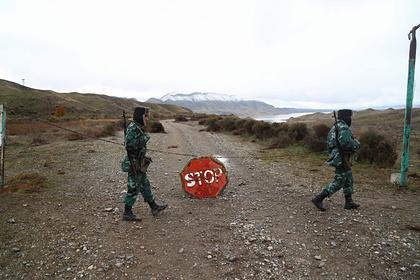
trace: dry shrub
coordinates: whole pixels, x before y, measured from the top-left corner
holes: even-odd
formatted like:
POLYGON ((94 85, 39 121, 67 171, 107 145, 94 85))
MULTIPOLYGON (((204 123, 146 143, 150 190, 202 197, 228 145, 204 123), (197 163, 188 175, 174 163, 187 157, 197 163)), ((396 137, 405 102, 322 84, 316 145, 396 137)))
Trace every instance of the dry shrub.
POLYGON ((271 123, 262 121, 258 121, 253 125, 252 130, 257 139, 261 139, 262 140, 274 137, 276 133, 276 132, 271 123))
POLYGON ((80 140, 88 138, 101 138, 115 135, 116 131, 120 130, 122 125, 120 121, 108 122, 107 123, 99 122, 79 121, 81 122, 71 122, 67 123, 66 127, 70 126, 72 130, 79 132, 81 134, 75 133, 70 133, 66 135, 67 140, 72 141, 76 140, 80 140))
POLYGON ((248 120, 247 118, 243 119, 245 118, 236 118, 235 123, 235 125, 237 129, 244 128, 245 124, 248 120))
POLYGON ((187 122, 188 120, 188 118, 186 116, 182 115, 179 115, 175 116, 175 122, 187 122))
POLYGON ((39 146, 44 145, 49 143, 42 135, 38 134, 34 135, 30 140, 30 145, 33 146, 39 146))
POLYGON ((2 188, 0 188, 0 193, 9 193, 21 191, 29 193, 35 192, 39 192, 42 188, 46 186, 46 178, 38 173, 20 173, 9 180, 6 185, 2 188))
POLYGON ((318 124, 313 126, 313 129, 317 138, 326 139, 327 139, 328 134, 331 128, 324 124, 318 124))
POLYGON ((190 118, 191 121, 201 121, 201 120, 206 118, 209 116, 206 114, 193 114, 190 118))
POLYGON ((236 124, 239 118, 232 116, 227 116, 229 117, 225 117, 217 121, 218 126, 224 131, 232 131, 236 129, 236 124))
POLYGON ((200 118, 198 123, 201 125, 209 125, 209 123, 214 122, 215 122, 220 119, 221 119, 221 117, 217 115, 208 115, 204 118, 200 118))
POLYGON ((248 119, 237 118, 235 121, 235 127, 233 131, 231 132, 235 135, 246 135, 247 133, 247 129, 246 131, 245 124, 247 123, 248 119))
POLYGON ((112 122, 114 123, 109 123, 105 125, 100 129, 98 133, 95 134, 95 137, 103 137, 114 136, 116 132, 119 128, 119 125, 121 125, 117 122, 112 122))
POLYGON ((217 132, 221 130, 221 128, 218 124, 217 122, 210 122, 207 126, 207 131, 210 131, 217 132))
POLYGON ((151 133, 165 133, 165 130, 163 125, 160 121, 156 120, 151 120, 153 121, 149 121, 149 123, 147 125, 147 131, 151 133))
POLYGON ((278 136, 278 135, 287 133, 289 129, 289 125, 286 123, 272 123, 272 126, 275 131, 275 135, 278 136))
POLYGON ((259 121, 257 121, 253 119, 247 118, 249 119, 244 119, 246 120, 244 124, 243 123, 243 128, 244 128, 247 134, 252 135, 253 133, 253 129, 254 125, 259 121))
POLYGON ((313 126, 313 131, 308 133, 303 140, 304 145, 312 151, 315 152, 321 152, 326 150, 326 140, 330 129, 327 125, 323 124, 320 124, 313 126))
POLYGON ((289 127, 288 132, 288 134, 290 138, 296 141, 300 141, 305 138, 308 134, 308 129, 305 123, 294 123, 289 127))
POLYGON ((66 113, 66 108, 62 105, 58 105, 55 109, 54 113, 53 111, 53 116, 59 118, 63 117, 66 113))
MULTIPOLYGON (((118 131, 124 131, 124 121, 125 120, 121 119, 117 121, 115 125, 116 125, 117 132, 118 131)), ((127 124, 127 121, 126 122, 127 124)))
POLYGON ((25 135, 38 134, 43 133, 49 130, 51 127, 44 123, 33 121, 20 121, 18 122, 11 122, 6 125, 8 135, 25 135))
POLYGON ((314 152, 321 152, 326 150, 326 145, 327 147, 326 141, 327 137, 318 137, 314 131, 313 135, 312 133, 307 135, 303 140, 304 145, 310 149, 308 150, 310 150, 314 152))
POLYGON ((371 164, 375 163, 380 166, 388 166, 390 167, 394 165, 397 158, 397 154, 394 146, 382 135, 372 130, 369 130, 361 134, 360 140, 361 146, 358 156, 359 159, 363 161, 367 161, 371 164))
POLYGON ((289 146, 293 144, 294 142, 294 140, 290 138, 290 137, 288 134, 284 133, 279 133, 278 136, 273 139, 271 144, 270 147, 271 148, 284 148, 289 146))
POLYGON ((244 135, 248 132, 243 128, 237 128, 231 132, 233 133, 231 134, 236 135, 244 135))
POLYGON ((218 121, 222 119, 222 117, 218 116, 212 116, 208 118, 207 118, 205 122, 205 123, 207 126, 207 130, 210 131, 216 131, 216 132, 221 130, 221 128, 219 124, 218 125, 218 121))
POLYGON ((67 140, 72 141, 85 139, 86 137, 83 136, 79 134, 75 133, 70 133, 66 135, 67 140))

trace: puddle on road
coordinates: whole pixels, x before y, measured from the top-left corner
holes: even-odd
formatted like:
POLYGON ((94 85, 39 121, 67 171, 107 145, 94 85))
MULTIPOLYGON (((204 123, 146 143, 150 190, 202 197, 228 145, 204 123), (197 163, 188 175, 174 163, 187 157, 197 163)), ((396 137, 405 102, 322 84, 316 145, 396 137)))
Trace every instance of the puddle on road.
POLYGON ((214 158, 221 162, 225 165, 225 167, 229 166, 229 162, 228 158, 222 157, 224 156, 219 155, 215 154, 217 155, 214 155, 214 158))

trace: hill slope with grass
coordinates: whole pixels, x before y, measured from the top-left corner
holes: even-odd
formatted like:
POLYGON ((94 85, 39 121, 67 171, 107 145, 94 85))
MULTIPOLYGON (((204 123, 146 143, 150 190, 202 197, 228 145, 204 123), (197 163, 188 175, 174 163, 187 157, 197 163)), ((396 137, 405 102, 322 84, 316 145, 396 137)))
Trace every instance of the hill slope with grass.
MULTIPOLYGON (((359 111, 354 111, 353 115, 352 128, 356 133, 370 129, 378 131, 394 139, 402 139, 402 135, 404 123, 404 117, 405 109, 390 109, 382 110, 367 109, 359 111)), ((332 113, 316 113, 290 119, 289 118, 288 123, 305 123, 310 126, 322 123, 331 126, 333 123, 332 113)), ((411 127, 411 134, 414 139, 420 137, 420 108, 412 108, 411 127)))
POLYGON ((97 94, 83 94, 75 92, 67 93, 61 93, 48 90, 41 90, 28 87, 9 81, 0 79, 0 104, 4 104, 7 108, 8 114, 10 119, 35 118, 49 118, 55 114, 60 114, 65 118, 69 119, 82 118, 117 118, 121 116, 123 110, 131 113, 136 106, 145 106, 151 108, 153 116, 159 118, 169 118, 179 114, 188 115, 192 114, 191 110, 174 105, 168 104, 157 104, 141 102, 134 99, 122 98, 97 94))

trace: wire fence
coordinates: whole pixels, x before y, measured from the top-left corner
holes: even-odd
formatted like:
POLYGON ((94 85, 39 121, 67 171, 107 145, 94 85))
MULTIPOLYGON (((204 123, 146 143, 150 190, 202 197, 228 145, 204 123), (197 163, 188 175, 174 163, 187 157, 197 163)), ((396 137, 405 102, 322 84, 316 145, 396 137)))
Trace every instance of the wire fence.
MULTIPOLYGON (((285 158, 289 157, 292 154, 271 154, 262 150, 260 154, 249 154, 245 156, 223 155, 225 156, 212 155, 213 158, 220 159, 239 159, 243 158, 252 159, 258 159, 256 160, 264 159, 268 160, 272 159, 285 158)), ((118 142, 107 139, 101 138, 77 131, 54 123, 39 119, 36 119, 35 121, 66 131, 76 134, 84 138, 88 138, 104 142, 122 147, 124 147, 124 142, 118 142)), ((164 150, 155 149, 147 148, 148 153, 149 152, 172 155, 195 158, 203 156, 198 154, 190 153, 183 153, 164 150)), ((414 153, 418 148, 420 151, 420 132, 414 131, 411 135, 415 140, 411 142, 414 153)), ((410 160, 410 166, 415 168, 420 167, 420 156, 416 159, 413 155, 410 160)), ((306 151, 306 154, 325 155, 325 152, 306 151)), ((397 171, 397 166, 391 169, 397 171)))

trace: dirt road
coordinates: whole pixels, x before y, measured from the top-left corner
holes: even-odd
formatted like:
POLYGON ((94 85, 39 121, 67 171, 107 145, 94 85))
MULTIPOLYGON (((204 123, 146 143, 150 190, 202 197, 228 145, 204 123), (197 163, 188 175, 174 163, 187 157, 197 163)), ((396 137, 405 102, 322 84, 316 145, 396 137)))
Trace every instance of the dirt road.
MULTIPOLYGON (((31 171, 46 175, 51 186, 35 194, 19 193, 0 195, 0 279, 288 279, 420 279, 420 215, 419 192, 399 193, 386 183, 387 174, 382 174, 380 170, 373 174, 355 175, 356 189, 355 199, 362 204, 362 209, 354 211, 344 210, 342 193, 338 194, 326 202, 328 212, 317 212, 309 201, 332 176, 332 170, 322 165, 314 166, 300 161, 252 159, 249 155, 259 155, 261 147, 233 136, 201 132, 202 127, 192 123, 177 123, 165 121, 166 134, 153 134, 148 148, 180 153, 224 156, 230 182, 222 196, 216 199, 198 200, 189 198, 181 188, 179 173, 190 158, 171 154, 150 153, 154 161, 150 168, 149 174, 157 200, 169 203, 169 209, 155 219, 140 197, 134 208, 135 213, 143 218, 143 222, 129 223, 121 220, 126 179, 126 174, 118 169, 125 150, 119 146, 92 140, 53 143, 29 148, 16 147, 9 149, 8 175, 31 171)), ((122 142, 122 135, 109 139, 122 142)))

